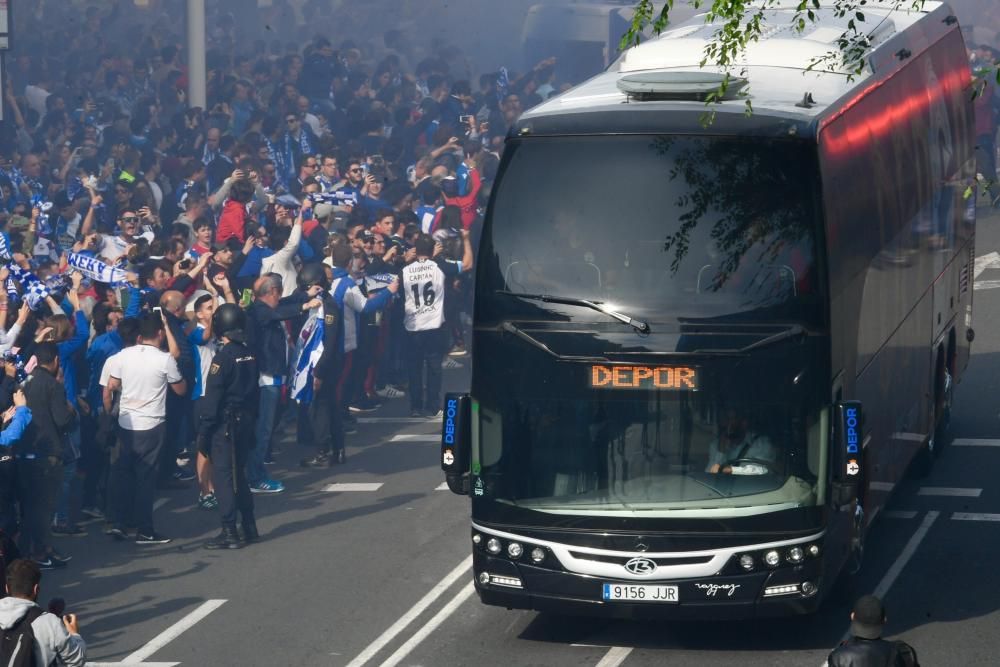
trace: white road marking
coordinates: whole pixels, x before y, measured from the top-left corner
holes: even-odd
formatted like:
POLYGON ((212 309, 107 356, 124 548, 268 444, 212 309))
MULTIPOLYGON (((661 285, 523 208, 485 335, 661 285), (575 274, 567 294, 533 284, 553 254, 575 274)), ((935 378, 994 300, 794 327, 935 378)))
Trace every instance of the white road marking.
POLYGON ((874 481, 869 483, 869 489, 874 491, 885 492, 891 492, 894 488, 896 484, 889 482, 882 482, 874 481))
POLYGON ((180 662, 148 662, 136 663, 114 662, 86 662, 84 667, 122 667, 126 666, 133 667, 175 667, 181 664, 180 662))
MULTIPOLYGON (((873 594, 883 600, 895 581, 928 533, 932 525, 939 515, 938 511, 929 511, 920 525, 911 537, 900 554, 878 584, 873 594)), ((842 642, 850 637, 849 628, 842 637, 842 642)), ((825 661, 822 667, 826 667, 825 661)))
POLYGON ((458 578, 471 568, 472 562, 471 554, 440 581, 422 598, 392 625, 388 628, 345 667, 361 667, 370 660, 421 614, 439 597, 451 587, 458 578))
MULTIPOLYGON (((124 659, 122 663, 128 665, 135 665, 143 663, 143 661, 157 652, 181 634, 195 625, 214 611, 226 603, 226 599, 208 600, 157 636, 141 648, 124 659)), ((174 665, 180 663, 168 663, 174 665)))
POLYGON ((402 645, 383 663, 380 667, 395 667, 417 646, 439 626, 460 606, 474 593, 474 583, 470 580, 458 594, 402 645))
POLYGON ((890 568, 883 577, 874 591, 874 595, 884 600, 885 596, 908 562, 912 557, 940 514, 936 511, 929 511, 920 525, 890 568))
POLYGON ((978 277, 983 271, 989 268, 1000 268, 1000 253, 996 252, 991 252, 982 256, 976 257, 974 264, 974 279, 978 277))
POLYGON ((917 494, 921 496, 937 496, 960 497, 979 497, 983 489, 977 488, 941 487, 921 487, 917 494))
POLYGON ((597 664, 596 667, 617 667, 622 664, 633 651, 633 647, 620 647, 616 646, 610 648, 608 651, 597 664))
POLYGON ((956 512, 951 515, 952 520, 978 521, 995 522, 1000 522, 1000 514, 980 513, 972 513, 956 512))
POLYGON ((441 434, 396 434, 390 438, 390 442, 418 442, 437 443, 441 441, 441 434))
POLYGON ((383 485, 383 483, 332 483, 324 486, 323 491, 326 492, 371 492, 378 491, 383 485))
POLYGON ((156 511, 160 509, 169 502, 169 498, 159 498, 154 502, 153 506, 153 510, 156 511))
POLYGON ((884 517, 892 519, 903 519, 907 520, 915 518, 919 512, 913 511, 886 511, 883 515, 884 517))
POLYGON ((355 420, 359 423, 372 424, 424 424, 436 420, 435 418, 423 417, 360 417, 355 420))
POLYGON ((984 280, 982 281, 974 281, 973 287, 974 291, 993 289, 1000 288, 1000 280, 984 280))
POLYGON ((952 446, 969 446, 992 447, 1000 447, 1000 439, 985 439, 963 438, 955 438, 951 443, 952 446))
POLYGON ((435 491, 438 491, 449 490, 449 488, 447 482, 443 482, 436 487, 435 486, 435 491))

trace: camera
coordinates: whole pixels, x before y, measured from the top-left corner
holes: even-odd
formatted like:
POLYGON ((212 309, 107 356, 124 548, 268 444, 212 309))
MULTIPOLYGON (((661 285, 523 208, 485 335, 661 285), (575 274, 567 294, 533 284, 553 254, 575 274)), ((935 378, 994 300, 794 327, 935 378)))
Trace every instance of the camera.
POLYGON ((460 115, 458 121, 463 124, 468 124, 474 117, 473 115, 460 115))
POLYGON ((188 270, 194 266, 194 261, 190 258, 185 258, 179 262, 178 266, 183 270, 188 270))

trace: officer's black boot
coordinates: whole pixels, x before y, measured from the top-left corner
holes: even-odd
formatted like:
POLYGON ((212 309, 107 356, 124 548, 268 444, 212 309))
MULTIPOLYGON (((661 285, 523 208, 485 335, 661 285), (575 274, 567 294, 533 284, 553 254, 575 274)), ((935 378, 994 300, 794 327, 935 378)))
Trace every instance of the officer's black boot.
POLYGON ((226 549, 238 549, 243 546, 238 535, 235 525, 225 525, 217 537, 205 543, 204 548, 211 550, 226 549))
POLYGON ((331 458, 329 452, 325 451, 320 451, 313 457, 301 460, 299 464, 303 467, 312 468, 325 468, 331 466, 331 458))
POLYGON ((243 521, 241 525, 242 529, 243 539, 246 544, 257 542, 260 540, 259 534, 255 521, 252 519, 248 521, 243 521))

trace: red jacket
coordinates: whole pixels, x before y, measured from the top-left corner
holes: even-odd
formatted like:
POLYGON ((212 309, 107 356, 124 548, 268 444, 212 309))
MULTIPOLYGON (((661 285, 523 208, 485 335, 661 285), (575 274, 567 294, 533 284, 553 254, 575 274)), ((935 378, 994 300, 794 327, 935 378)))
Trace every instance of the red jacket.
POLYGON ((246 221, 247 215, 245 205, 232 199, 228 199, 225 203, 218 225, 216 232, 216 243, 224 243, 228 238, 235 237, 242 243, 246 240, 246 221))
POLYGON ((477 213, 477 198, 482 185, 482 181, 477 169, 469 169, 469 189, 466 195, 451 197, 445 197, 445 201, 446 205, 458 206, 461 210, 461 218, 464 229, 469 230, 475 221, 477 213))

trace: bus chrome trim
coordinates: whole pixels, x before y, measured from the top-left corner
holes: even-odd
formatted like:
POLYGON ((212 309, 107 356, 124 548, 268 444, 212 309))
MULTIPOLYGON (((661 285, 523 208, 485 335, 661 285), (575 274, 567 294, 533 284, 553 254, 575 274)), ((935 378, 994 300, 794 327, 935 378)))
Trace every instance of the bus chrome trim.
POLYGON ((569 546, 556 542, 527 537, 481 526, 473 521, 471 527, 484 534, 535 546, 544 546, 552 552, 567 572, 597 577, 643 581, 654 581, 710 577, 718 574, 731 557, 737 554, 791 546, 819 541, 825 536, 826 530, 801 538, 709 550, 677 552, 650 552, 609 550, 579 546, 569 546), (573 557, 571 552, 603 557, 661 559, 703 557, 712 557, 706 563, 674 565, 659 564, 653 573, 641 575, 634 574, 621 565, 573 557))

